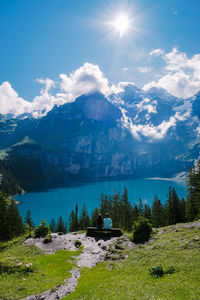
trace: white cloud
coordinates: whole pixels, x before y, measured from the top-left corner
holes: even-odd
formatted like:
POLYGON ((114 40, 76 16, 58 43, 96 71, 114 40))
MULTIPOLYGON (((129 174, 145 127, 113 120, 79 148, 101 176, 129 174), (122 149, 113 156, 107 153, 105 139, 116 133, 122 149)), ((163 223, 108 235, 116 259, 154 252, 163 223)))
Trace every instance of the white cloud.
POLYGON ((87 94, 98 91, 99 92, 103 93, 104 95, 108 95, 110 91, 109 89, 108 82, 107 78, 105 78, 98 65, 94 65, 89 63, 85 63, 84 65, 74 72, 72 73, 68 76, 65 74, 61 74, 60 77, 62 81, 60 85, 62 92, 63 90, 68 97, 68 99, 73 100, 79 96, 83 94, 87 94))
POLYGON ((136 105, 139 110, 139 112, 143 110, 147 110, 150 115, 152 113, 155 114, 157 113, 156 107, 157 105, 157 101, 153 101, 153 103, 151 103, 150 99, 146 98, 144 98, 140 103, 136 105), (155 105, 152 105, 153 104, 155 105))
POLYGON ((138 69, 140 73, 146 73, 150 72, 151 68, 145 67, 147 66, 141 66, 143 67, 139 67, 138 69))
POLYGON ((200 54, 195 54, 192 58, 188 58, 184 52, 179 52, 175 47, 172 51, 164 55, 163 58, 165 60, 166 66, 165 65, 166 74, 157 81, 153 81, 145 85, 143 89, 147 90, 152 87, 159 87, 163 88, 173 95, 182 98, 187 98, 192 96, 200 90, 200 54))
POLYGON ((127 72, 128 71, 128 67, 124 67, 122 70, 124 71, 122 72, 127 72))
POLYGON ((35 97, 32 102, 24 100, 23 98, 19 97, 16 91, 14 90, 9 82, 3 82, 0 86, 0 114, 11 114, 15 117, 19 115, 27 114, 31 114, 35 118, 43 116, 55 106, 53 105, 61 105, 67 102, 66 99, 56 96, 51 95, 49 92, 51 88, 56 85, 52 80, 48 79, 42 80, 44 79, 38 79, 37 81, 45 85, 41 90, 40 95, 35 97))
POLYGON ((109 90, 109 94, 115 93, 116 94, 124 91, 127 86, 131 85, 135 86, 134 82, 120 82, 116 85, 112 85, 109 90))
POLYGON ((93 65, 86 62, 84 65, 68 76, 65 74, 60 75, 61 82, 57 84, 60 88, 60 91, 54 95, 52 94, 51 89, 57 86, 54 81, 48 78, 46 79, 36 79, 36 81, 44 85, 40 92, 40 95, 36 96, 32 101, 27 101, 22 98, 18 96, 17 92, 14 90, 9 82, 5 82, 0 85, 0 114, 11 114, 14 116, 25 114, 30 114, 34 117, 40 117, 45 115, 49 111, 56 105, 61 105, 67 102, 73 101, 79 96, 83 94, 87 94, 98 91, 102 93, 107 96, 112 92, 108 85, 108 80, 104 76, 100 69, 97 65, 93 65))
POLYGON ((40 93, 42 94, 45 93, 48 93, 52 87, 55 87, 55 82, 52 80, 48 78, 44 79, 39 79, 41 78, 35 80, 41 84, 45 84, 43 85, 45 86, 43 90, 42 88, 40 93))
POLYGON ((26 110, 32 109, 31 108, 31 103, 25 100, 18 96, 17 92, 13 89, 10 83, 6 81, 7 82, 3 82, 0 86, 0 114, 12 114, 15 116, 22 114, 26 110))
POLYGON ((164 50, 159 48, 157 49, 152 50, 149 54, 150 56, 155 55, 156 56, 160 56, 164 54, 164 50))

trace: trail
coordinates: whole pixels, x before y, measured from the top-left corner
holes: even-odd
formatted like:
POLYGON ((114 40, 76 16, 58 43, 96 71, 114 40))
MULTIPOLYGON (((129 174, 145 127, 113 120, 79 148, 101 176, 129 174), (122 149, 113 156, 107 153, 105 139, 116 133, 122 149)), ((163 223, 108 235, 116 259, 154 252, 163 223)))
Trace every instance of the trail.
POLYGON ((106 252, 109 246, 110 245, 115 242, 119 238, 113 238, 106 240, 96 240, 92 237, 88 237, 84 234, 66 234, 64 235, 52 234, 52 241, 48 244, 43 243, 44 239, 42 238, 32 239, 32 238, 25 241, 25 244, 30 245, 34 245, 49 254, 55 253, 58 250, 63 250, 63 249, 76 251, 75 242, 76 240, 80 240, 84 248, 82 253, 76 257, 77 261, 77 266, 78 267, 69 272, 73 275, 69 279, 65 279, 63 284, 55 287, 38 295, 32 295, 22 299, 25 300, 49 300, 60 299, 67 295, 75 290, 78 283, 78 279, 80 276, 80 268, 85 267, 91 268, 100 262, 104 260, 106 252))

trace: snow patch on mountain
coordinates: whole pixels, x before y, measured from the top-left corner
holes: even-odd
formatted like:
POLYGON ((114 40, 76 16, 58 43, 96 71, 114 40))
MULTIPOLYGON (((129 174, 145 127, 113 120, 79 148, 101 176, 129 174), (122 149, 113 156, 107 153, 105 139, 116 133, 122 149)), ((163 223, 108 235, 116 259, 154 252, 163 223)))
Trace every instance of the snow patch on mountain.
POLYGON ((123 126, 129 130, 136 139, 141 140, 141 136, 148 138, 151 142, 153 138, 154 139, 162 139, 166 134, 170 127, 174 127, 176 124, 176 120, 175 116, 169 117, 171 118, 167 121, 162 121, 158 126, 154 126, 153 124, 144 125, 140 124, 139 125, 133 124, 132 119, 126 115, 127 111, 123 108, 120 108, 122 115, 121 121, 123 126))

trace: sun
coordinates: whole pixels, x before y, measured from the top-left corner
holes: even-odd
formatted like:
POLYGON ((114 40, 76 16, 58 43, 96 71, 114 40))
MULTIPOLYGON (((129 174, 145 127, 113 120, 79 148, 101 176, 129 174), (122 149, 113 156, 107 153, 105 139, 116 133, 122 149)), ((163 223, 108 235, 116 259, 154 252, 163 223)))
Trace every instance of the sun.
POLYGON ((122 37, 126 34, 128 30, 131 26, 131 23, 129 17, 127 15, 121 14, 116 17, 112 23, 113 28, 118 32, 120 37, 122 37))
POLYGON ((139 33, 140 31, 140 26, 138 25, 140 22, 139 17, 137 13, 136 9, 132 4, 131 5, 129 0, 124 0, 123 3, 116 5, 117 1, 113 1, 112 5, 110 5, 101 12, 101 17, 99 18, 98 25, 100 25, 102 29, 103 28, 104 28, 105 38, 112 42, 116 42, 120 44, 123 42, 127 42, 131 40, 132 40, 133 36, 139 33))

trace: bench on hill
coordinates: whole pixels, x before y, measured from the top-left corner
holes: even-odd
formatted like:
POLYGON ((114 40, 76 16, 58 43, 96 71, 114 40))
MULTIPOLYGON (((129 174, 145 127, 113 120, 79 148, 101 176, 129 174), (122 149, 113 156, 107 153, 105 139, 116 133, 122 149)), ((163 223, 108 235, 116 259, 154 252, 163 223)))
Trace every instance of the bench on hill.
POLYGON ((122 235, 121 229, 119 228, 103 229, 99 229, 96 227, 88 227, 87 229, 86 236, 95 237, 103 236, 104 237, 118 237, 122 235))

